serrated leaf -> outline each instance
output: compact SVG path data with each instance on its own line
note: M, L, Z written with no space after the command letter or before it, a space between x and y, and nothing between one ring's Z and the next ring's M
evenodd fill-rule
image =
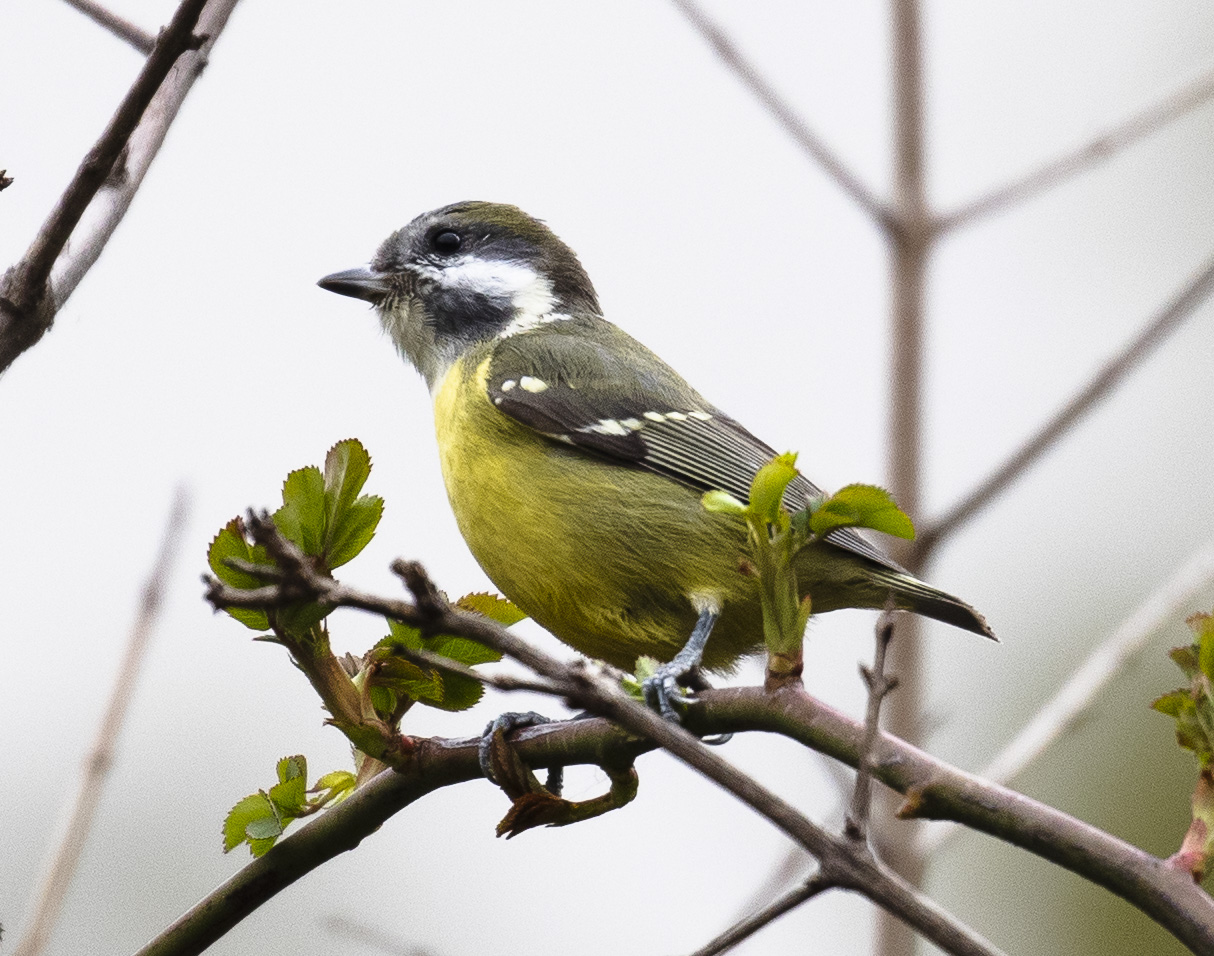
M230 586L246 590L260 588L265 583L253 575L229 566L226 562L231 557L251 563L270 564L264 549L249 544L244 535L243 524L239 518L235 518L222 528L211 542L207 556L208 564L217 578ZM269 628L268 616L264 611L240 608L228 608L227 613L236 620L253 630L265 630Z
M319 469L314 466L307 466L289 473L282 488L283 504L273 515L274 523L284 536L298 545L305 554L318 557L323 551L325 532L325 494L324 479Z
M456 600L453 606L480 614L506 627L512 626L528 616L514 604L502 596L486 592L476 592L467 594Z
M1200 672L1197 648L1192 645L1187 645L1173 648L1168 655L1181 669L1190 680Z
M245 842L248 838L247 828L255 821L266 818L277 820L274 809L267 795L259 791L246 797L232 807L224 821L224 852L226 853Z
M470 638L445 635L438 635L432 638L423 639L423 648L466 666L496 662L502 660L502 653Z
M306 756L302 755L295 755L281 758L276 765L277 776L281 784L300 777L306 778L307 772Z
M725 491L719 490L711 490L703 494L701 498L702 507L711 513L726 514L740 516L745 516L747 509L745 504Z
M246 827L245 831L249 839L257 841L261 840L274 839L282 835L283 827L280 821L274 817L260 817L250 822Z
M810 526L815 535L822 536L837 528L850 527L868 528L905 539L913 539L915 534L911 519L900 510L887 491L873 485L853 484L841 489L821 504L811 517Z
M453 712L465 710L475 705L483 696L484 686L481 682L459 674L445 673L441 675L442 681L442 695L437 699L418 699L419 703L446 711Z
M330 569L340 567L358 555L372 539L383 512L384 503L382 497L369 495L360 497L339 512L330 528L325 552L326 564Z
M750 511L773 525L778 522L783 496L788 485L798 473L796 466L797 454L789 452L775 457L760 468L753 479L750 490Z
M358 439L347 439L336 443L327 453L324 468L324 490L326 502L326 514L331 528L339 522L342 513L355 502L370 473L371 467L370 455Z
M392 657L382 660L376 674L376 687L372 687L372 693L381 688L414 700L423 700L430 701L441 700L443 693L443 677L436 672L423 669L413 662L400 657ZM395 702L390 702L383 710L388 713L395 708ZM373 698L373 702L379 708L382 704Z

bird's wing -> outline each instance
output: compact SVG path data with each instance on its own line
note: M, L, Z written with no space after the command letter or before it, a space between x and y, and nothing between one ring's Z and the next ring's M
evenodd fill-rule
M698 490L720 489L745 502L756 471L777 453L727 414L709 404L653 353L626 338L626 334L602 321L571 328L563 321L499 341L490 360L486 384L489 399L499 412L546 436L618 463L662 474ZM828 542L894 570L903 570L878 547L849 528L830 532ZM800 474L788 487L784 503L793 512L804 507L808 499L822 492ZM613 348L609 336L622 336L629 349Z

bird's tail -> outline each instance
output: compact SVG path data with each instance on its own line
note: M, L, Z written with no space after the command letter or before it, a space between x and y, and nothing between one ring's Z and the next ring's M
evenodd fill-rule
M998 640L980 613L960 599L923 582L907 573L881 569L875 575L879 584L889 588L898 607L950 624L994 640Z

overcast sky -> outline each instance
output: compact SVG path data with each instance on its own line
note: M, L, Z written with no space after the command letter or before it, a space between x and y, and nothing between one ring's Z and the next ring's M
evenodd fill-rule
M125 221L48 336L0 380L0 923L17 939L34 882L98 721L175 488L187 488L193 508L165 607L91 841L49 953L124 952L140 945L248 859L219 853L222 817L238 798L271 782L277 757L304 752L314 773L349 766L349 752L284 654L205 606L199 582L209 538L248 505L274 506L284 475L356 435L375 458L368 489L388 500L378 539L344 574L361 587L395 593L389 560L419 557L450 593L487 588L446 510L425 387L382 337L370 309L315 288L319 276L367 262L382 238L423 211L461 198L511 202L544 219L582 256L609 317L668 359L700 390L776 447L800 450L806 474L825 487L883 479L888 366L886 253L878 230L786 137L667 2L246 3L238 8ZM777 831L658 754L640 761L641 794L630 808L584 825L494 840L507 800L484 782L443 791L408 809L362 847L290 888L212 950L273 956L328 947L327 917L363 920L438 955L689 952L729 923L786 848ZM931 751L978 769L1096 642L1214 533L1214 432L1210 420L1214 311L1209 303L1060 448L942 550L930 579L981 608L1004 641L997 647L941 625L929 627ZM1066 187L947 238L930 266L924 519L962 495L1111 355L1214 251L1214 105L1206 105ZM926 4L929 196L947 210L1059 153L1214 66L1214 9L1199 0L1020 2ZM0 197L0 267L16 261L139 68L139 55L55 0L7 0L0 8L0 164L16 181ZM717 2L705 5L857 175L885 196L890 182L887 8L881 3ZM976 840L941 861L940 897L1014 952L1075 952L1050 920L978 905ZM871 654L871 614L845 611L813 623L807 653L809 690L857 714L863 699L855 664ZM744 952L867 953L869 917L864 903L832 893L770 928ZM748 735L723 751L820 820L835 820L834 778L795 746ZM1159 649L1135 672L1124 708L1097 708L1074 751L1117 754L1127 734L1171 736L1144 704L1173 681ZM453 737L475 733L497 712L534 703L495 695L469 714L411 713L406 730ZM332 621L338 649L360 651L383 634L382 622L340 613ZM129 0L114 7L152 31L172 15L165 0ZM1041 779L1041 794L1073 810L1094 805ZM603 789L601 773L573 774L575 799ZM1184 829L1184 783L1166 809ZM1183 780L1192 766L1170 753L1164 763ZM1180 625L1157 639L1160 650L1185 638ZM1009 885L986 875L993 898Z

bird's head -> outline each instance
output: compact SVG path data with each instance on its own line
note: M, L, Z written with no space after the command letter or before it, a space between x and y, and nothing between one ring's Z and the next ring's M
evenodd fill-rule
M573 315L600 313L593 286L573 251L540 221L511 205L471 201L457 203L423 214L393 234L381 245L370 266L334 273L318 281L322 289L370 301L399 350L423 375L432 389L461 354L475 344Z

